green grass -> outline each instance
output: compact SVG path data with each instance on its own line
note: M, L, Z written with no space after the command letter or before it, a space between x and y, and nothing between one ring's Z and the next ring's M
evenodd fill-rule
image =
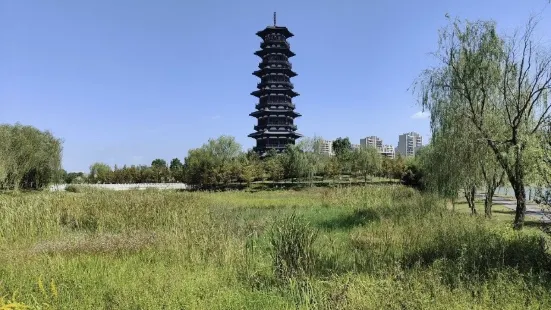
M74 193L11 193L0 195L0 295L36 309L426 309L538 309L551 307L549 271L551 267L545 238L535 230L513 231L508 223L447 210L443 201L400 186L373 185L363 187L331 188L314 188L298 191L282 191L198 193L162 191L86 191Z
M503 205L497 204L492 205L492 217L490 221L506 224L512 225L515 215L515 211L508 208ZM536 216L526 215L525 220L525 229L539 231L542 225L541 218ZM466 201L463 199L455 204L455 208L454 212L462 214L470 215L471 211ZM477 216L484 217L484 200L476 200ZM452 208L449 204L447 209L452 210Z

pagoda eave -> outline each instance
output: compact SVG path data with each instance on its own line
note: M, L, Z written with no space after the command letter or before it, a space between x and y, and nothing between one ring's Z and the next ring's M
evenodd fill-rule
M293 110L258 110L249 114L249 116L254 117L258 117L268 115L289 115L295 118L303 116L299 113L298 113Z
M263 30L257 32L256 35L262 38L264 38L267 34L272 33L279 33L283 34L286 38L289 38L294 36L294 34L290 32L287 28L288 27L274 26L270 26L268 27L267 27Z
M255 71L252 74L258 77L262 77L265 74L272 72L272 70L275 72L280 72L285 74L290 77L294 77L298 75L298 74L288 68L263 68L263 69Z
M300 94L290 89L275 89L277 88L271 89L263 89L254 91L249 94L251 95L259 98L263 95L267 95L272 93L283 94L281 93L286 94L293 98L294 97L300 96Z
M260 50L254 52L254 55L261 57L261 58L268 54L275 53L282 53L288 57L289 58L294 57L296 54L290 50L286 48L268 48Z
M299 133L295 132L281 132L260 131L249 134L248 137L255 138L260 138L267 137L265 138L274 137L284 137L288 138L295 139L302 137L303 135Z

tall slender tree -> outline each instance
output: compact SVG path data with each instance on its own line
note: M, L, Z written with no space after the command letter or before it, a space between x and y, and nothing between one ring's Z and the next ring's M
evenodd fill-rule
M440 48L436 54L440 65L423 73L420 91L422 105L431 112L433 126L437 126L441 116L452 111L470 122L476 130L479 138L486 142L492 151L496 160L505 172L509 182L513 188L517 202L514 224L515 229L522 229L526 210L526 196L525 189L527 178L534 170L536 165L533 148L537 148L535 135L549 116L550 105L547 95L551 87L551 55L548 48L537 44L532 37L537 23L530 19L523 33L519 35L507 36L499 36L494 22L484 21L470 22L452 21L448 27L443 29L440 34ZM497 120L500 126L494 126Z

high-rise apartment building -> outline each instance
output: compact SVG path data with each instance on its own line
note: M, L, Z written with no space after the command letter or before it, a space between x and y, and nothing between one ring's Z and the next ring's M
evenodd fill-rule
M326 154L330 156L332 156L334 155L333 148L333 141L331 140L323 140L321 146L321 152L322 154Z
M383 147L383 140L376 136L370 136L359 140L361 141L360 142L360 146L363 147L369 147L367 146L373 147L379 149Z
M380 154L386 157L393 159L395 158L395 150L393 146L391 145L383 145L382 147L378 149Z
M421 135L415 132L408 132L410 133L405 133L399 136L398 146L395 151L404 157L415 156L416 152L423 144L423 140Z

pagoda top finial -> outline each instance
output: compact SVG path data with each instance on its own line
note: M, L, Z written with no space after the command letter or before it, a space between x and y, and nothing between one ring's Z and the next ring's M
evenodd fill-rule
M276 27L276 11L275 13L274 11L273 16L274 27Z

